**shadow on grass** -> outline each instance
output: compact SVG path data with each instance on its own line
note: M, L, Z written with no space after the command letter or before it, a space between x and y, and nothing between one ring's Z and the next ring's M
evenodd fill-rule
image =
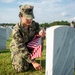
M0 53L10 53L10 50L8 49L4 50L0 50Z
M43 50L46 50L46 45L44 45L43 48Z
M41 64L43 68L44 70L45 68L45 60L41 60ZM40 63L40 60L35 60L39 63Z

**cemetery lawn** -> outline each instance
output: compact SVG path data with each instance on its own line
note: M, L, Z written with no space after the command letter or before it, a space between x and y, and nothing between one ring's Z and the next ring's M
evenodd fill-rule
M12 38L11 35L9 40L7 40L7 45L6 43L7 49L5 50L0 50L0 75L45 75L45 59L46 53L45 55L46 51L46 47L45 43L46 44L44 39L44 46L42 56L41 61L43 68L41 71L37 71L33 69L30 70L26 72L20 73L16 73L14 69L12 68L11 61L11 56L9 48L9 46L10 42ZM39 60L40 60L38 57L37 61L40 62ZM75 71L74 70L74 75L75 75Z
M45 57L46 53L45 55L46 51L46 50L45 46L46 48L45 43L45 39L44 42L44 46L41 60L42 66L43 67L41 71L37 71L33 69L29 70L30 71L20 73L16 73L14 69L12 68L11 61L11 56L9 48L9 45L11 41L12 37L10 35L10 39L8 40L7 41L6 47L7 46L6 50L0 50L0 75L45 75ZM38 57L37 62L41 62L39 60L41 59L39 58Z

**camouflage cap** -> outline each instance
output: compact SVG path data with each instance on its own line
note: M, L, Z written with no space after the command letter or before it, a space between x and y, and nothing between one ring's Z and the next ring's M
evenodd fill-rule
M20 11L23 15L25 18L29 19L33 19L34 18L33 9L34 7L30 5L26 5L28 4L24 5L20 5L20 7L19 5Z

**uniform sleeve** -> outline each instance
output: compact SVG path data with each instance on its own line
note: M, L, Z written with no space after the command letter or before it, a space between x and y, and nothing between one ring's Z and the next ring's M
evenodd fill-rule
M19 28L18 27L14 27L12 35L13 35L13 38L15 42L15 44L19 52L21 52L21 57L25 59L27 62L32 63L32 60L30 60L30 54L25 44L21 35L19 31Z
M36 34L38 34L40 30L39 23L35 23L36 27Z

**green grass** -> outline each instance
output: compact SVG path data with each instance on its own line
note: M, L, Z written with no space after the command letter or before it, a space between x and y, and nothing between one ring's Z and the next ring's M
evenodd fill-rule
M16 73L14 69L12 68L11 61L11 57L10 59L11 56L9 48L9 45L12 38L10 37L9 41L8 39L7 42L7 46L6 44L7 48L6 50L0 50L0 75L45 75L45 59L46 53L45 55L46 51L45 40L44 41L44 45L43 52L42 55L43 53L41 60L41 61L43 68L41 71L37 71L33 69L26 72L20 73ZM37 61L40 62L39 60L41 59L39 58L38 57ZM74 74L75 75L75 71Z
M45 53L46 49L45 51L45 45L44 47L43 54L41 59L41 63L43 68L41 71L37 71L33 69L26 72L20 73L16 73L14 69L12 68L11 61L11 54L9 49L9 45L12 38L11 36L9 40L7 40L7 42L6 46L7 46L6 50L0 50L0 75L45 75L45 55L46 51ZM38 58L37 61L38 62L40 63L40 58Z

